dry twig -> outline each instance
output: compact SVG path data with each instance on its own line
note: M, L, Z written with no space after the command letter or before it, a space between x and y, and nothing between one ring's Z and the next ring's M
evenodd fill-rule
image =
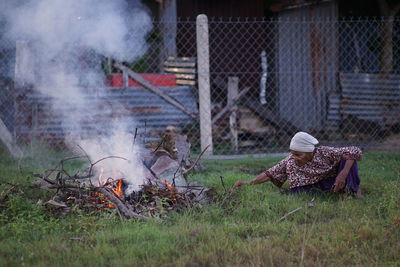
M199 155L195 161L192 165L193 166L191 166L183 172L183 176L184 175L190 172L197 164L201 158L202 156L209 147L211 145L207 145L205 148Z
M296 212L302 209L302 207L298 207L300 208L297 208L287 213L278 220L276 221L279 222L283 220L287 217Z

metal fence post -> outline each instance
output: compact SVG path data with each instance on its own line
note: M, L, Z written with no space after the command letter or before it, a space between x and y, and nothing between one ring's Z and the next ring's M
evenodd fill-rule
M211 116L210 84L209 57L209 46L208 23L207 15L201 14L197 16L196 23L196 31L197 53L198 75L199 101L200 123L201 146L201 150L203 150L209 145L208 150L204 153L207 155L212 155L213 153L212 129Z
M239 78L237 77L229 77L228 80L228 93L227 106L232 107L229 119L229 125L230 129L231 139L232 146L235 152L236 153L237 153L239 148L238 141L238 133L237 116L237 112L238 108L236 104L238 97L239 92L238 91Z

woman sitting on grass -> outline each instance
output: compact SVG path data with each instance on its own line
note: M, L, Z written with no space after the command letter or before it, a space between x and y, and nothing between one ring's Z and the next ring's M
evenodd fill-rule
M349 147L337 148L325 146L314 147L319 143L317 139L305 132L298 132L292 138L290 144L290 155L269 169L260 174L252 180L245 182L239 181L235 183L234 188L238 188L244 185L251 184L258 184L270 181L280 188L287 179L290 187L289 193L326 191L343 192L341 191L357 193L357 197L362 195L359 187L360 181L358 174L358 169L356 161L361 159L361 149L357 147Z

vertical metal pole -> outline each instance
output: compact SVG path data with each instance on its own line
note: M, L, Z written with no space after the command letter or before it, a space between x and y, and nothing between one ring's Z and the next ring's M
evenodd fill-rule
M196 23L197 55L198 77L199 99L200 124L201 146L201 150L203 150L209 145L208 150L204 153L207 155L213 155L212 127L211 114L210 85L209 55L209 45L208 22L207 16L203 14L197 15Z
M230 132L231 136L231 140L232 146L235 152L238 152L239 147L238 142L238 129L237 116L237 112L238 108L235 102L237 101L238 95L238 90L239 78L237 77L229 77L228 80L228 96L227 107L231 107L231 111L229 119Z
M112 60L109 56L107 59L107 72L108 76L110 74L112 74Z
M126 71L123 71L122 74L123 87L128 87L129 83L129 79L128 75Z
M31 112L32 110L31 117L32 115L31 134L31 138L30 143L31 153L32 155L35 154L36 150L36 146L38 142L37 137L38 135L37 130L38 114L37 116L38 110L38 104L33 102Z
M163 52L161 58L161 65L163 64L166 58L171 57L177 58L176 38L177 32L177 20L178 22L177 13L177 5L176 0L165 0L160 2L160 9L159 13L161 16L161 21L160 25L163 35L162 34L163 44Z
M266 91L267 73L267 58L265 50L264 49L261 53L261 60L262 74L260 82L260 92L259 94L260 102L263 106L264 105L267 103L266 100Z

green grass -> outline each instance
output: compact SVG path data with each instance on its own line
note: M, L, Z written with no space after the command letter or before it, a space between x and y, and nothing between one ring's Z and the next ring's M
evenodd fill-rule
M24 185L20 189L26 193L16 192L7 200L0 203L0 266L192 266L400 266L400 180L399 173L400 153L368 152L359 164L365 198L359 199L350 196L330 194L313 195L283 195L270 183L246 187L236 192L223 206L220 200L211 205L205 205L172 214L165 219L153 219L148 222L129 220L121 222L118 217L111 217L107 214L86 214L76 212L63 218L57 218L48 213L42 206L37 204L38 199L48 200L50 195L41 191L29 188L31 174L40 168L32 166L32 161L28 159L20 162L11 160L3 150L0 154L0 199L4 194L5 182ZM224 191L221 181L221 175L227 188L236 181L249 179L277 162L280 158L268 159L249 158L237 160L211 160L203 162L209 167L204 172L193 174L190 178L215 189L221 196ZM286 213L300 207L298 211L279 221ZM79 168L79 163L71 163L71 168Z

